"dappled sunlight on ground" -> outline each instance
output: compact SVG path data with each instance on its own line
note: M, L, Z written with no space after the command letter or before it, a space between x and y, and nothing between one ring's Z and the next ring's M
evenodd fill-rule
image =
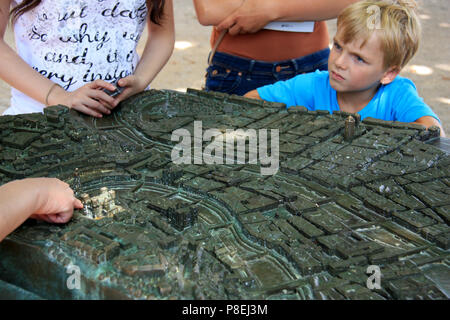
M444 103L450 105L450 98L439 97L435 99L437 100L435 101L438 101L442 103Z
M433 69L429 67L421 65L411 65L405 67L404 72L411 73L419 75L426 76L430 75L433 73Z
M179 50L183 50L193 47L193 44L191 42L187 41L176 41L175 44L175 49Z
M446 71L450 72L450 64L436 64L435 67L444 71Z

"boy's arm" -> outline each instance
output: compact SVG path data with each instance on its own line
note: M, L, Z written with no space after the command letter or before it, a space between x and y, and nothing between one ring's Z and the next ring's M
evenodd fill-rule
M428 128L432 126L436 126L440 128L440 134L441 138L446 136L443 128L439 122L434 117L430 116L423 116L412 123L420 124ZM262 99L259 94L257 90L255 89L245 94L244 97L261 100Z
M298 75L290 79L276 82L273 84L266 85L246 93L244 97L263 100L271 102L283 103L288 107L301 105L313 110L315 106L314 97L314 93L322 91L321 87L326 80L326 73L320 73L315 72L313 73L309 73Z
M249 92L248 92L243 96L249 98L262 100L262 99L259 94L257 90L255 90L257 89L253 90Z
M240 6L230 15L218 24L218 30L229 29L230 35L235 35L241 33L253 33L258 31L272 21L321 21L336 18L344 8L359 0L285 0L281 1L265 0L245 0L245 2Z
M430 116L423 116L412 123L420 124L428 128L432 126L436 126L440 128L440 134L441 138L446 136L443 128L439 122L434 117ZM261 100L262 99L259 94L257 90L255 89L245 94L244 97Z
M443 128L441 124L440 124L438 120L431 116L423 116L412 123L420 124L428 128L432 126L436 126L440 128L440 135L441 137L445 137L445 133Z
M175 42L175 32L173 8L173 0L165 0L164 14L159 26L153 23L148 15L147 23L149 34L146 44L141 57L133 75L120 79L118 83L120 87L125 87L124 91L115 99L121 101L132 95L145 90L165 65L172 54Z
M414 84L410 79L399 77L397 81L393 82L391 88L387 105L393 106L392 113L394 118L393 120L402 122L419 124L428 128L432 126L436 126L440 128L440 135L445 138L445 133L438 117L428 105L424 102L423 98L420 97Z

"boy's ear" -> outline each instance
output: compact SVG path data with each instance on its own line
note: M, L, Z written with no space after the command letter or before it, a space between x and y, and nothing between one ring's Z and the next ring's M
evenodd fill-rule
M381 80L380 79L381 84L386 85L392 82L395 78L400 72L400 68L396 66L391 66L393 67L389 67L385 72Z

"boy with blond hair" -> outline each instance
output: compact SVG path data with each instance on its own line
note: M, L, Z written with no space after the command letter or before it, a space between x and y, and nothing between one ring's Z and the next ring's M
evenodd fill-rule
M328 62L328 71L319 71L302 75L248 92L245 96L269 101L286 103L287 107L296 106L304 106L310 110L344 111L359 114L362 119L369 117L385 120L418 123L426 127L437 126L441 129L441 136L445 136L438 117L418 94L415 86L411 80L397 75L415 54L418 48L421 29L415 2L411 0L381 1L367 0L354 3L342 11L337 20L337 30Z

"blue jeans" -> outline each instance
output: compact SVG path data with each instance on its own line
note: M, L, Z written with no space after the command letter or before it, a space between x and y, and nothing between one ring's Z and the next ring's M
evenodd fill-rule
M224 53L218 52L214 55L212 63L207 69L205 88L206 91L215 91L239 95L243 95L250 91L262 86L274 83L281 80L287 80L299 74L313 72L316 70L328 70L328 58L330 50L327 48L301 58L271 63L243 58Z

